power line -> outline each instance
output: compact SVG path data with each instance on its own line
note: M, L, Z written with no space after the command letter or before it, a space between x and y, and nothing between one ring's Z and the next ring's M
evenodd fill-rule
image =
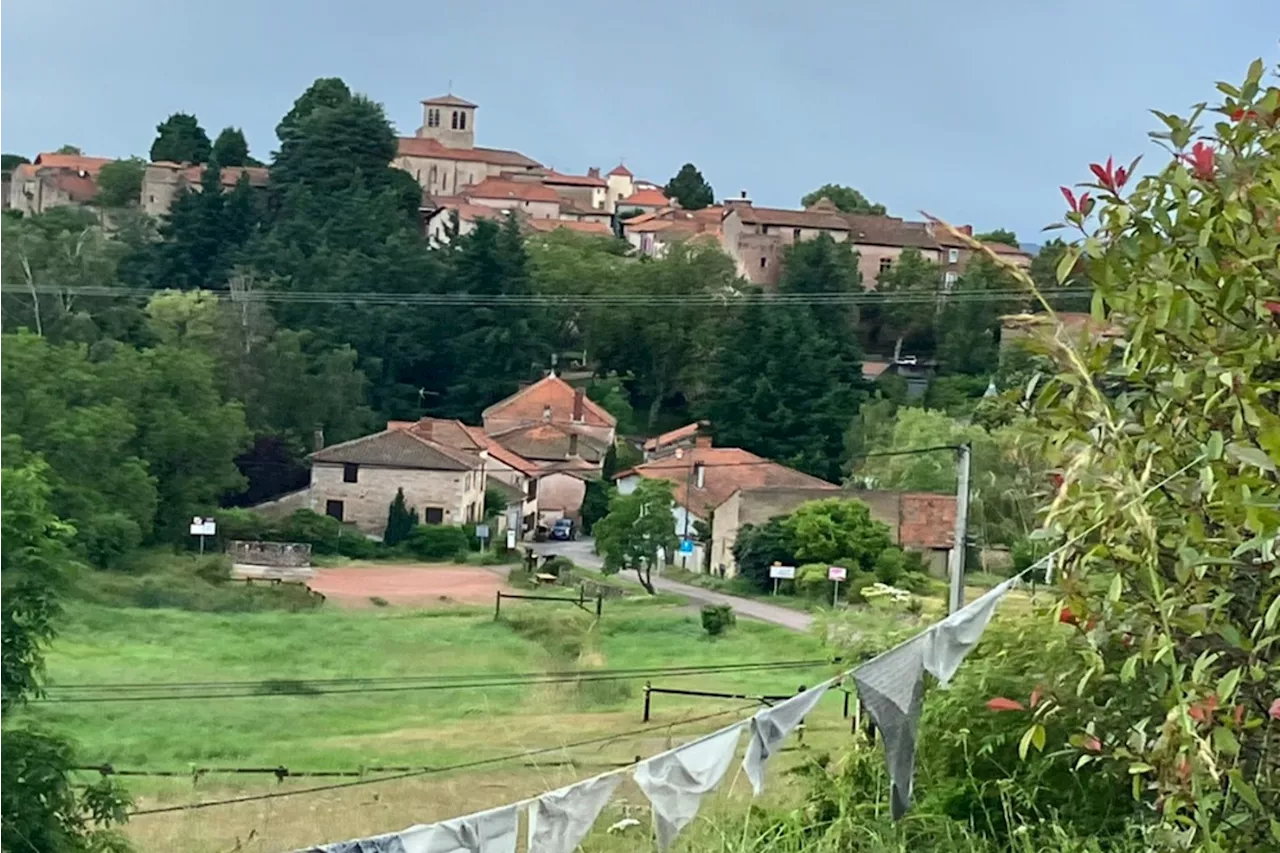
M114 702L145 702L232 699L263 699L283 697L310 697L336 695L435 691L534 686L565 683L592 683L637 680L660 676L678 677L695 675L716 674L723 671L713 667L673 673L656 669L619 675L610 674L598 675L589 671L569 676L541 677L481 681L458 683L370 686L352 686L335 689L313 689L302 683L279 683L279 686L253 692L235 692L231 691L201 692L152 693L133 695L110 694L71 696L60 698L43 698L32 703L45 705ZM821 665L809 662L761 665L750 669L740 668L733 672L806 669Z
M602 745L626 738L646 735L651 732L687 725L733 714L756 707L756 703L675 722L535 750L431 768L427 767L383 777L284 791L276 791L232 798L148 809L136 810L129 813L129 817L190 810L324 792L393 781L445 772L468 769L520 759L524 759L553 752L593 745Z

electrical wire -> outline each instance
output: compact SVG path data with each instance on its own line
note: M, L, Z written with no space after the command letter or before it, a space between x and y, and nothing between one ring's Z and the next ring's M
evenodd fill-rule
M756 707L756 702L743 706L670 723L529 751L437 767L429 767L374 779L362 779L346 782L285 791L277 791L225 799L130 811L129 817L184 811L338 790L484 766L537 756L554 752L594 745L603 745L627 738L643 736L652 732L696 723L733 714Z

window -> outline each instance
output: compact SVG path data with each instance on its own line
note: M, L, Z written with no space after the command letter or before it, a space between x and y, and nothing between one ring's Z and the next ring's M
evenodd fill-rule
M344 518L344 503L340 500L327 500L325 510L326 515L342 522Z
M959 250L954 248L948 250L948 263L953 264L958 263L959 259Z
M460 115L457 111L453 111L451 115L451 127L454 131L459 129L459 115Z
M801 238L802 229L798 228L793 228L793 240L800 240Z
M761 225L761 234L766 235L770 233L770 225Z
M767 267L767 258L763 256L760 259L760 268L763 269Z
M153 195L149 195L149 200L150 204L155 202L155 196Z
M879 273L883 274L889 271L892 266L892 259L887 257L883 257L879 259Z
M537 480L531 477L527 480L526 489L526 499L531 500L535 499L537 494Z
M343 481L346 483L354 483L358 482L359 465L355 463L344 463L343 468Z
M953 288L958 278L957 274L954 272L946 272L944 280L944 288L949 291Z
M427 121L427 127L438 127L440 123L440 113L439 109L433 108L428 110Z
M467 126L467 114L463 112L458 113L459 125L458 129L465 130Z
M438 507L426 507L424 510L423 521L427 524L442 524L444 519L444 512L442 508Z

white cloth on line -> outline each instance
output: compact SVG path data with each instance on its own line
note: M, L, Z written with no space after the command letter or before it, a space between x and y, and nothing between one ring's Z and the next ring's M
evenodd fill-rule
M965 658L980 640L1001 599L1018 582L1016 577L1005 581L931 627L925 634L929 639L924 650L924 668L935 676L943 687L947 685Z
M530 804L528 815L528 853L572 853L589 831L623 778L619 772L595 777L573 785L543 794Z
M838 679L831 679L773 706L757 712L749 721L750 738L743 761L743 766L756 796L762 792L764 780L765 763L778 749L783 741L812 710L821 698Z
M883 742L890 781L890 805L892 817L896 820L903 816L910 804L913 784L915 746L918 721L922 707L924 683L924 651L930 640L931 628L855 669L853 675L860 700L871 715Z
M405 853L515 853L516 848L520 802L427 825L414 826L398 834Z
M634 772L634 780L651 802L659 849L667 850L678 833L696 817L702 796L714 789L724 776L732 762L742 730L746 725L745 720L672 750L653 757L641 763Z
M344 841L310 847L297 853L406 853L406 849L401 839L401 832L396 832L367 838Z

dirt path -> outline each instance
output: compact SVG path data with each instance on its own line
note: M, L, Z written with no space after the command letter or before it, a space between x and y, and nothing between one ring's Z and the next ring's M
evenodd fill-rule
M508 589L498 575L482 567L442 564L438 565L394 565L354 566L318 569L309 586L331 601L346 606L371 606L373 597L380 598L393 605L431 606L453 603L476 604L492 604L496 591Z

